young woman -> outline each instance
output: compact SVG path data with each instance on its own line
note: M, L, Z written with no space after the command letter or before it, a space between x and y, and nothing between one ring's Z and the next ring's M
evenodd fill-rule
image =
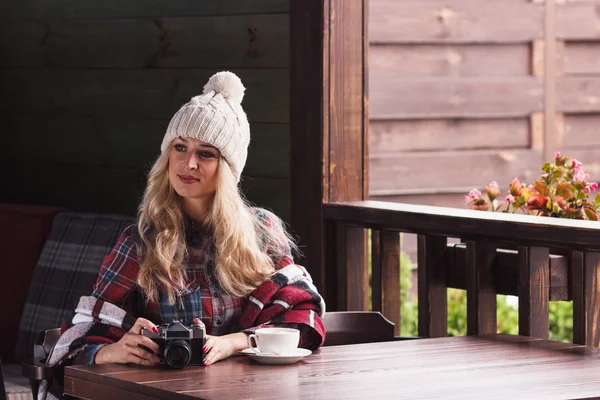
M210 365L247 347L247 335L259 327L272 326L294 327L300 330L300 347L315 348L322 344L325 333L321 319L325 306L305 269L294 264L291 251L295 248L277 216L263 209L249 207L240 194L238 184L246 159L250 138L249 125L241 104L245 88L237 76L230 72L220 72L211 77L202 94L193 98L173 116L161 145L161 153L150 172L143 200L140 205L137 225L125 230L111 253L105 258L91 296L88 317L83 316L83 297L71 327L71 339L67 339L68 352L53 356L77 363L131 363L156 367L160 361L156 354L160 348L141 333L142 328L156 331L156 325L177 320L188 326L197 318L205 324L207 335L204 364ZM111 323L115 318L101 318L107 303L125 311L120 323Z

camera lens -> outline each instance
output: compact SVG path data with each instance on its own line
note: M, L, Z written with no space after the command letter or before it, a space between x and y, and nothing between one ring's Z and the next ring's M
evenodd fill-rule
M165 361L170 367L178 369L183 368L190 362L192 353L190 345L185 341L177 340L172 341L168 341L165 348L164 353L164 357Z

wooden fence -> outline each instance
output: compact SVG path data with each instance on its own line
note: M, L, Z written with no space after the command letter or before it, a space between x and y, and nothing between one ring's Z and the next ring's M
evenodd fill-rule
M369 14L369 92L370 112L369 155L370 197L383 200L462 207L463 194L473 187L481 187L496 179L502 188L515 176L528 182L537 177L543 160L549 159L556 150L582 161L594 179L600 179L600 134L596 131L600 123L600 40L599 17L600 1L520 0L485 1L477 0L371 0Z

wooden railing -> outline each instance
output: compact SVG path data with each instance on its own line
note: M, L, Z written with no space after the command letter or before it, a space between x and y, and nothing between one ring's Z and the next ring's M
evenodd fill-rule
M418 324L420 337L447 336L447 287L459 288L467 290L467 334L496 333L496 294L518 295L519 301L519 334L544 338L549 337L549 300L573 300L573 343L599 346L600 340L600 222L560 219L521 215L371 201L324 204L324 215L327 225L327 248L330 265L329 282L335 282L332 308L340 310L359 310L368 308L369 276L363 261L364 250L348 244L357 243L356 238L364 237L366 229L372 229L372 272L371 276L372 308L379 311L398 324L400 316L399 232L418 234ZM460 238L461 244L449 245L447 238Z

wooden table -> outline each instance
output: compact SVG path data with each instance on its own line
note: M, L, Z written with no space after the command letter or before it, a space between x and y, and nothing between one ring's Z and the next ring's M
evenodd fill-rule
M94 399L208 399L272 399L429 398L576 399L600 396L600 351L595 348L517 336L489 335L485 336L455 337L342 346L325 347L296 364L280 366L258 364L243 356L234 357L208 367L190 367L179 371L118 365L74 366L65 368L65 394Z

